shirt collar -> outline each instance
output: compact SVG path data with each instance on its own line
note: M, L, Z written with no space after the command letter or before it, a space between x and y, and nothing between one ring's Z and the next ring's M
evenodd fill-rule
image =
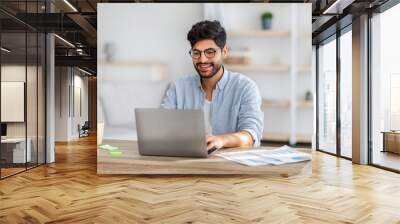
M223 90L228 80L229 72L222 64L223 72L223 74L220 80L217 82L216 87L219 90ZM199 88L201 88L202 90L201 79L199 75L196 75L196 78Z

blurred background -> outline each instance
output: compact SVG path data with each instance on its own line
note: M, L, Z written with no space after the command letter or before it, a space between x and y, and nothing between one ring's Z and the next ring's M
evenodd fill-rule
M168 84L173 80L190 75L196 75L189 53L190 45L185 36L193 24L206 19L220 21L227 32L228 57L224 64L227 69L241 73L249 77L257 83L263 99L264 123L263 141L284 144L312 143L313 121L314 77L312 73L311 16L311 4L227 3L223 4L201 3L185 4L98 4L98 65L97 69L98 91L98 123L104 123L104 139L136 139L134 107L158 107Z

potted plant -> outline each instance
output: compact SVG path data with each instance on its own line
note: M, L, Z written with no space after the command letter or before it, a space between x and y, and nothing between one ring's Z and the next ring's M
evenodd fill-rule
M265 30L271 29L272 25L272 21L273 15L271 12L265 12L261 15L262 23L262 28Z

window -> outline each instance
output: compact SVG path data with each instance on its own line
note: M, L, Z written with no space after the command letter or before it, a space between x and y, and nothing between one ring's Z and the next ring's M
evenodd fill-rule
M321 150L332 153L336 153L336 41L335 39L323 45L320 45L318 49L318 59L317 63L319 64L318 79L319 90L318 91L318 114L319 118L318 127L318 148Z
M370 114L372 123L371 126L372 149L371 158L372 164L381 166L396 170L400 170L400 132L396 133L391 131L400 131L400 66L398 53L400 52L400 34L397 27L400 20L400 5L397 5L379 14L375 14L371 19L372 60L371 85L371 109Z
M340 148L341 156L352 158L352 34L351 29L347 32L346 32L340 36L340 119L341 123L340 128L340 141L341 145Z
M394 130L396 131L400 130L400 79L400 73L395 73L397 74L391 74L390 77L390 130Z

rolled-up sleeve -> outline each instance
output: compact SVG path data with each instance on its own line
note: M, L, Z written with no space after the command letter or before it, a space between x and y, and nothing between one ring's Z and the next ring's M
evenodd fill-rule
M264 125L264 114L261 110L261 105L262 101L257 85L253 82L251 82L243 88L243 93L240 106L238 120L238 131L246 131L252 136L253 140L253 146L259 146L260 144L263 129Z
M160 107L166 109L176 109L177 107L177 99L175 83L173 82L171 82L168 87L163 99L161 103Z

